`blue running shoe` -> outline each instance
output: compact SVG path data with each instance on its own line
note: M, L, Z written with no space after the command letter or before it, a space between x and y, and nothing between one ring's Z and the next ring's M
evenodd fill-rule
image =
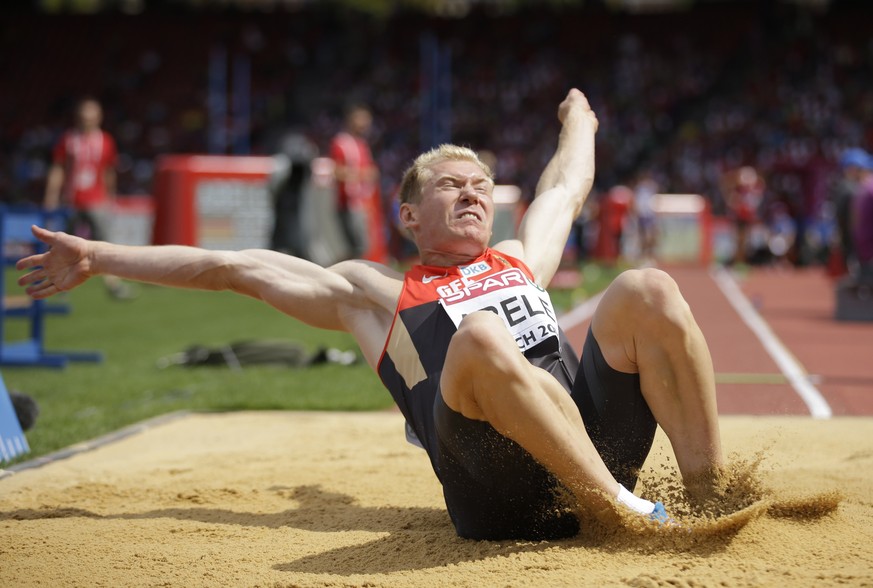
M655 502L655 506L653 512L649 516L650 520L655 521L663 525L675 525L675 521L669 516L662 502Z

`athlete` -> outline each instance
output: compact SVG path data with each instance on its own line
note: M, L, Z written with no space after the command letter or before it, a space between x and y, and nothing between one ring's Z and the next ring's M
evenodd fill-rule
M713 368L705 341L675 283L666 273L653 269L625 271L610 286L596 310L580 362L558 327L548 294L543 289L555 272L572 223L591 188L594 175L594 135L599 124L584 94L573 88L557 109L562 128L555 153L544 171L516 238L488 247L494 212L491 171L468 149L447 145L420 156L406 173L401 184L400 220L419 248L421 263L404 275L374 262L348 260L327 268L269 250L217 252L179 246L131 247L89 241L35 227L33 232L52 249L19 261L18 268L31 270L18 281L38 300L73 288L95 275L107 274L174 287L235 291L261 300L312 326L351 332L405 416L409 438L425 448L442 486L449 513L459 536L478 539L540 539L572 536L589 517L608 520L621 514L663 518L663 508L630 493L659 423L670 439L683 478L691 491L712 483L723 463L715 401Z

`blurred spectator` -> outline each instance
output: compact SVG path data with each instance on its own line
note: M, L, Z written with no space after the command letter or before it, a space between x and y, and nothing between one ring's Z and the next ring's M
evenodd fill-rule
M70 230L77 235L90 239L103 240L108 237L108 226L115 198L117 150L113 138L101 129L102 119L102 108L98 101L92 98L83 98L77 105L75 115L75 126L63 134L55 146L45 188L44 207L48 210L54 210L62 206L71 208L74 212L70 222ZM125 299L134 296L130 286L113 276L105 276L104 281L110 294L117 299Z
M344 130L335 135L330 145L330 155L335 163L335 176L337 184L337 213L346 243L346 256L350 258L366 257L371 244L371 215L380 211L378 180L379 174L366 138L372 126L372 114L368 107L361 104L354 104L346 109Z
M857 274L859 279L866 282L873 282L873 158L868 153L858 164L858 191L855 197L853 209L853 216L851 220L853 241L858 264L858 270Z
M841 174L832 189L831 197L838 234L842 267L845 271L856 262L856 254L853 235L853 213L856 197L860 191L863 180L870 161L870 155L861 148L851 148L844 151L840 159Z
M752 245L750 238L753 228L760 223L759 211L763 198L765 185L763 179L752 166L743 166L725 173L722 179L722 190L728 209L730 217L735 226L736 248L733 263L744 264L749 260Z
M107 231L102 225L115 198L117 150L113 138L100 128L102 123L102 108L95 99L85 98L76 105L75 126L63 134L55 146L52 155L52 164L47 177L43 206L48 210L54 210L62 206L71 208L75 211L74 228L78 235L91 239L106 239Z
M595 248L595 258L610 264L616 263L622 253L622 244L625 222L633 200L633 191L626 186L617 185L601 196L598 208L598 231L597 244Z
M658 192L658 185L650 169L644 169L638 176L633 187L634 194L633 199L632 212L635 222L639 247L639 262L644 265L650 265L654 263L657 232L655 206L655 198Z
M279 153L274 156L275 170L268 180L268 186L273 200L274 210L274 225L271 237L271 249L305 259L310 259L308 241L309 235L307 229L301 221L301 207L310 181L312 160L318 155L317 147L301 132L293 132L287 134L281 141Z
M796 202L781 191L772 201L767 204L764 216L767 228L767 236L768 252L777 265L787 266L796 263L791 258L792 251L796 251L797 230L798 226L796 220L798 214L796 210Z
M575 254L574 262L580 263L589 259L596 247L599 231L598 227L599 203L599 197L592 193L586 200L580 213L574 221L569 241L571 247Z

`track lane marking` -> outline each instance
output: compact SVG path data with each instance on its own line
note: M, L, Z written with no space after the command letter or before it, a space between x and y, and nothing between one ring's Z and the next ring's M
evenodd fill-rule
M605 289L575 307L567 313L558 318L558 322L561 329L566 332L574 328L590 319L604 294Z
M832 410L822 394L813 384L798 360L794 357L748 300L728 271L721 267L711 272L712 278L731 305L754 334L758 337L765 349L783 373L791 386L804 402L813 418L827 419L832 417Z

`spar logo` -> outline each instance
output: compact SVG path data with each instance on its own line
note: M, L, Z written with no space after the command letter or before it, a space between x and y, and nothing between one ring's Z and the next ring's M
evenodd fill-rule
M529 281L522 271L517 268L511 268L477 281L473 281L463 278L454 280L448 284L437 288L437 293L445 304L453 304L507 288L530 285L541 291L545 291L535 284Z
M441 297L440 303L455 326L459 327L466 316L474 312L485 311L492 312L501 318L520 349L524 351L552 338L557 341L558 329L556 318L547 292L528 279L522 271L516 268L511 268L476 281L461 278L439 287L437 291Z

